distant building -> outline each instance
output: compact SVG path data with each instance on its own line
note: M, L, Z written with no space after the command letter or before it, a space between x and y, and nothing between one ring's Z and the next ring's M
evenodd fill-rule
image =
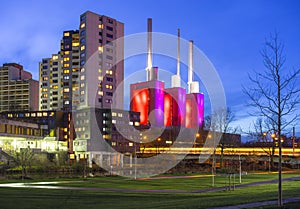
M62 142L58 142L54 137L50 137L45 134L44 127L36 123L30 122L19 121L8 119L0 119L0 149L6 152L19 151L23 148L30 148L36 151L51 152L67 151L67 146Z
M17 110L38 110L38 90L39 88L38 81L32 79L32 75L28 72L23 69L23 66L15 63L7 63L0 67L0 112L6 111Z
M64 145L69 153L73 153L73 141L75 137L74 128L72 124L70 113L66 112L56 111L13 111L9 112L1 112L1 118L11 121L15 121L15 123L19 123L18 122L26 124L26 123L35 124L39 128L41 137L45 137L48 140L56 141L56 143L64 144ZM15 132L18 134L20 132Z
M79 102L79 76L80 70L79 65L80 61L79 56L79 31L64 31L62 40L61 41L61 51L56 54L53 54L51 58L43 58L39 65L40 71L40 86L39 109L42 110L53 110L72 111L72 109L77 109Z
M140 124L140 114L136 112L114 109L87 108L78 110L73 116L75 129L77 137L74 143L74 149L77 159L92 159L92 155L108 152L112 152L112 150L122 153L132 153L136 147L136 142L140 142L140 132L138 131Z

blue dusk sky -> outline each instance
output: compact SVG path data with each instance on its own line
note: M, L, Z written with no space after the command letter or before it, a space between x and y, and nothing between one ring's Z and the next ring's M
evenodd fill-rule
M228 105L236 115L236 120L232 126L240 126L244 131L248 131L254 119L247 114L249 109L246 105L248 99L242 92L242 85L250 85L247 75L255 70L260 72L264 70L260 52L264 46L265 39L275 31L279 31L279 36L285 46L286 70L294 68L300 68L300 1L294 0L199 0L181 1L153 0L149 1L133 0L65 0L61 1L57 0L48 1L42 0L22 1L11 0L13 1L1 1L0 24L1 28L0 51L0 64L14 62L22 64L26 70L32 72L34 78L38 80L38 63L41 59L59 51L60 41L64 30L79 29L79 16L87 10L115 18L125 24L125 36L147 31L147 18L151 17L153 21L153 31L175 35L177 34L177 28L181 28L181 38L188 40L192 39L194 43L208 58L214 66L222 80ZM125 76L128 76L136 70L145 69L146 59L144 55L136 59L125 60ZM171 61L162 57L154 57L154 65L175 73L176 69L176 61ZM209 107L209 99L206 94L206 107ZM300 130L300 126L296 125L296 129ZM202 83L200 89L205 89Z

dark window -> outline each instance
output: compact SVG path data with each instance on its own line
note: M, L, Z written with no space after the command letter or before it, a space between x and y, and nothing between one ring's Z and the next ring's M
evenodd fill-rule
M58 65L58 62L53 62L53 65Z
M103 44L102 43L102 39L99 39L99 43Z
M58 77L58 74L56 73L52 75L54 76L52 77Z
M106 80L110 82L113 82L113 78L107 77Z
M44 64L43 69L48 69L48 66L45 66Z
M86 18L85 14L84 16L83 14L80 18L81 21L84 21Z
M109 55L107 55L106 58L110 60L113 60L113 57Z
M106 95L109 96L113 96L113 93L111 92L106 92Z
M81 38L80 40L80 44L86 43L85 42L85 38Z
M113 27L107 26L106 25L106 29L110 31L113 31Z
M59 68L55 67L54 66L53 71L58 71L58 69Z
M106 41L106 45L107 44L111 46L113 46L113 43L110 41Z
M107 32L106 37L111 38L113 38L113 35L112 34L108 34Z
M99 36L102 36L102 32L99 32Z
M98 101L100 103L102 103L102 98L99 98Z
M46 64L44 63L48 63L48 60L43 59L43 63Z
M80 32L80 36L84 36L85 34L85 30L83 30Z

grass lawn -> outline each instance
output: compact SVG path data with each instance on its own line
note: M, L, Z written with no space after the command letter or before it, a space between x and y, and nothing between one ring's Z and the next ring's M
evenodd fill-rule
M98 191L100 190L91 191L71 190L53 190L26 188L0 188L0 209L32 209L39 208L48 209L52 208L59 209L59 208L68 209L86 208L93 209L105 208L112 209L120 208L124 209L131 208L159 208L163 209L174 208L204 208L240 204L256 201L272 200L276 200L277 196L277 184L268 184L259 186L235 189L234 191L223 191L203 193L160 193L134 192L130 191L124 192ZM160 190L179 190L190 191L211 188L211 177L175 178L166 179L136 180L131 180L120 177L102 177L85 180L81 182L58 184L62 186L66 186L106 188L129 189ZM284 198L295 196L300 196L300 181L283 182L283 194ZM242 177L243 183L247 183L268 180L277 179L277 174L269 174L265 175L259 174L250 174ZM216 176L216 186L220 187L225 185L226 181L224 176ZM297 176L297 174L283 174L284 178L293 176Z

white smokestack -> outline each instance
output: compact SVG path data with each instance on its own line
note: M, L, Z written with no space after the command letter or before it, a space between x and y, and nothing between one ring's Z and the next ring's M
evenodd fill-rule
M189 92L190 94L190 89L191 91L190 85L193 81L193 42L191 39L189 42L189 47L188 62L188 78Z
M178 27L178 34L177 49L177 75L180 76L180 30Z
M199 82L193 81L193 70L194 66L193 65L193 42L191 39L189 42L189 48L188 65L188 93L199 93Z
M180 29L178 29L178 34L177 49L177 74L172 76L172 80L171 81L172 87L180 87L181 85L180 86L181 81L180 74Z
M146 31L148 32L147 35L147 69L146 67L147 75L147 81L149 81L151 76L150 77L150 73L152 68L152 18L148 18L147 23L148 30Z

